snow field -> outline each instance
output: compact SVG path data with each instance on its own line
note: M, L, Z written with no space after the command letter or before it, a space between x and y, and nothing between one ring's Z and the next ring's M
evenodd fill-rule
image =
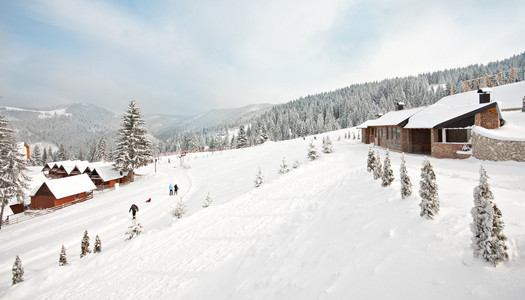
M401 201L399 179L400 153L389 152L395 179L390 187L383 187L366 169L368 146L352 140L336 140L348 130L330 133L335 153L321 155L320 159L311 162L305 159L310 138L293 140L216 153L188 154L185 160L192 168L180 169L177 158L162 158L154 174L152 165L143 169L136 182L113 191L96 194L92 200L15 225L7 226L0 231L0 299L89 299L98 298L191 299L491 299L520 299L525 291L525 213L524 164L515 162L483 162L475 159L459 160L430 159L436 173L441 209L434 221L419 217L419 178L423 155L404 154L413 187L413 195ZM495 268L472 256L470 227L473 189L478 183L480 163L485 166L497 205L502 210L511 261ZM132 202L139 206L138 219L146 232L126 243L124 233L131 222L128 210ZM102 253L79 258L81 237L86 228L89 232L92 249L96 233L102 238ZM24 282L11 287L11 267L18 253L26 273ZM172 219L170 211L180 196L185 200L189 212L180 220ZM277 174L284 156L290 167L297 159L302 165L286 174ZM58 267L58 259L62 243L66 246L70 266ZM266 182L259 188L254 188L254 179L260 166ZM178 196L168 196L168 183L177 183L181 189ZM201 209L209 191L214 201L209 208ZM322 135L318 135L315 144L321 152ZM383 161L386 152L379 148ZM152 203L144 203L151 196Z

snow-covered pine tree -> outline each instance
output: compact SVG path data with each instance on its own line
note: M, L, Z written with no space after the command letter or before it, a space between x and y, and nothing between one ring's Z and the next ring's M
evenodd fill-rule
M474 206L471 210L473 221L471 224L471 230L473 234L472 241L472 245L474 256L482 258L496 266L500 262L508 259L507 248L505 244L506 238L502 232L504 225L501 219L501 212L493 202L494 198L493 194L488 183L488 177L484 168L480 166L480 174L479 185L475 187L473 195L474 201Z
M293 168L296 169L302 164L297 160L296 160L293 165Z
M307 158L311 160L315 160L319 158L320 157L320 153L318 152L316 147L313 142L313 140L312 140L309 145L308 148Z
M40 148L38 145L35 145L33 152L31 156L31 162L33 166L37 166L41 165L42 161L42 158Z
M109 157L107 141L106 137L105 135L101 137L98 143L98 147L97 156L98 154L96 161L109 161Z
M289 172L290 170L290 169L287 163L286 164L286 160L284 156L283 158L282 163L280 166L279 174L284 174Z
M239 129L238 135L237 138L237 148L244 148L248 146L246 131L245 130L244 125L241 125Z
M91 253L91 250L89 249L90 243L89 241L90 239L88 235L88 231L86 230L85 230L83 238L81 242L81 250L80 259L89 253Z
M26 192L28 188L28 183L31 179L25 174L28 170L26 160L22 154L18 152L18 148L14 137L13 130L9 128L9 122L0 114L0 200L1 204L0 215L0 220L3 220L4 209L12 200L16 200L21 203L24 201Z
M68 155L63 144L60 144L59 146L58 153L58 157L59 161L64 161L68 159Z
M129 240L143 233L143 225L142 227L141 223L137 223L135 221L137 220L133 220L132 224L128 227L128 231L125 233L127 236L128 237L124 240Z
M369 172L373 172L375 167L375 162L376 156L375 158L375 153L372 149L372 147L369 148L369 149L367 161L367 171Z
M383 169L380 157L380 155L379 151L376 151L375 156L373 172L374 179L376 180L382 178L383 173Z
M48 162L48 158L47 149L44 147L42 155L42 159L41 162L44 167Z
M153 158L151 142L148 140L147 131L144 126L145 124L140 109L136 105L134 100L131 101L122 119L121 127L118 132L118 137L116 141L117 148L115 151L115 161L116 169L126 174L129 172L130 176L130 181L134 182L134 170L144 165Z
M389 152L387 148L386 153L384 163L382 178L382 186L387 186L391 185L392 181L394 180L394 176L393 171L391 167L390 157L389 156Z
M421 207L421 211L420 216L425 217L429 219L433 219L438 213L440 208L438 193L438 186L437 186L435 173L432 166L430 162L425 158L423 164L421 171L421 176L419 194L421 198L421 203L418 205Z
M333 151L333 146L332 142L329 137L330 136L327 136L323 137L323 152L326 153L332 153Z
M24 269L23 268L22 263L18 255L17 256L13 265L12 270L12 275L13 273L12 280L12 284L14 285L24 281L23 277L24 273Z
M400 173L401 189L401 195L402 199L404 199L412 195L412 184L407 172L406 163L404 156L404 154L402 154L401 161Z
M62 246L59 258L59 266L64 266L68 265L66 250L65 246L63 244Z
M257 173L256 178L254 182L255 183L255 187L260 187L264 182L264 177L260 168L259 168Z
M213 200L212 197L211 198L209 191L207 195L207 196L203 205L203 208L206 208L210 206Z
M98 152L98 145L96 139L93 139L93 141L91 143L90 151L89 151L87 159L90 162L97 162L98 160L99 155Z
M186 212L186 206L182 198L180 198L172 212L172 215L177 218L179 219L183 217L183 216Z
M96 235L95 242L93 250L93 253L100 253L102 249L101 242L101 241L98 235Z

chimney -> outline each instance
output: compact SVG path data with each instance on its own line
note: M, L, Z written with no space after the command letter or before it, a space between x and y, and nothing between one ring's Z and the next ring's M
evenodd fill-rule
M405 105L405 103L403 102L397 102L397 110L400 111L398 110L403 110Z
M490 102L490 94L491 90L487 88L482 88L484 89L480 89L477 91L479 95L479 104L488 103Z

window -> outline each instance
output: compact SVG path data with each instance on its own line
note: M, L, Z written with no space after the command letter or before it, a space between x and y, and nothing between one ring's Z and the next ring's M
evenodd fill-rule
M441 140L444 142L449 143L466 143L470 142L471 138L471 129L469 128L449 128L447 129L443 129L442 132Z

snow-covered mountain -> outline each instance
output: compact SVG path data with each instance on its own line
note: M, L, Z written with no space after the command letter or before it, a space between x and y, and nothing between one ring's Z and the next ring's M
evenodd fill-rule
M193 153L183 157L186 168L180 167L178 157L163 157L156 166L152 164L140 170L136 182L112 191L96 192L93 199L28 221L2 227L0 231L0 298L7 299L425 299L522 299L525 291L525 198L523 162L491 162L474 159L458 160L428 158L435 170L441 209L433 221L421 218L418 191L423 155L405 154L408 172L415 189L411 197L401 200L399 176L400 153L389 153L396 179L390 187L382 187L365 168L369 146L343 137L349 129L329 133L334 145L334 152L311 162L306 158L308 146L313 137L267 143L254 147L211 153ZM478 185L480 164L486 168L496 203L502 212L510 260L495 267L472 256L470 227L474 188ZM129 208L132 203L139 205L138 220L144 227L144 234L125 242L125 232L132 223ZM80 258L80 246L84 230L88 230L92 245L97 234L102 242L102 252ZM11 269L17 255L22 259L25 282L11 285ZM181 219L174 219L169 212L181 198L186 202L187 212ZM300 165L284 175L278 174L284 157L290 167L296 162ZM57 266L62 245L67 249L68 267ZM255 189L254 182L259 167L264 175L264 185ZM169 183L180 186L179 196L168 196ZM37 185L43 176L35 168L32 185ZM213 200L209 208L201 208L209 192ZM320 150L322 135L318 135L313 144ZM376 148L384 159L384 149Z

